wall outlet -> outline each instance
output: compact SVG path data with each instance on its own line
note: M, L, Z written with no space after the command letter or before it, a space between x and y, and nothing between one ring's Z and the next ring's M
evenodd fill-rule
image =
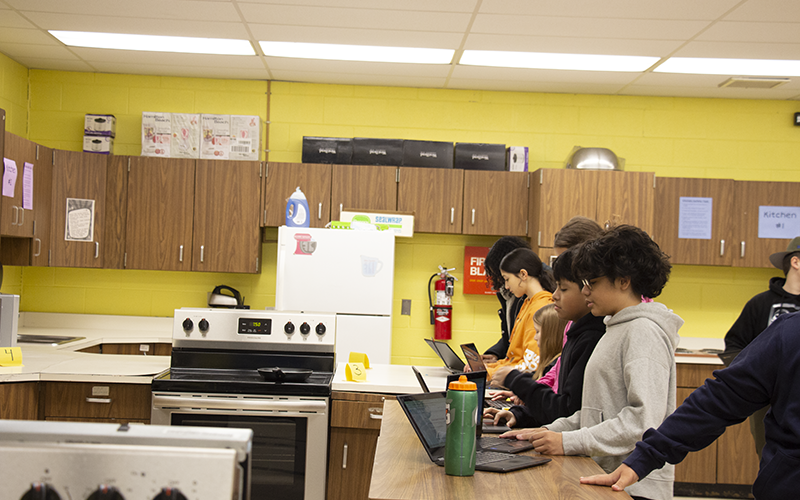
M409 299L402 299L401 311L401 315L411 315L411 300Z

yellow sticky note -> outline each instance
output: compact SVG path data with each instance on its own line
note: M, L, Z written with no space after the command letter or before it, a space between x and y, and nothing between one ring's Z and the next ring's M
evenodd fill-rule
M347 381L365 382L367 380L366 373L366 369L362 363L348 363L346 366L346 377Z
M6 348L0 348L0 366L4 366L8 367L13 366L22 366L22 355L20 347L8 347Z
M349 355L349 363L359 363L363 364L366 369L370 368L368 357L366 353L351 352Z

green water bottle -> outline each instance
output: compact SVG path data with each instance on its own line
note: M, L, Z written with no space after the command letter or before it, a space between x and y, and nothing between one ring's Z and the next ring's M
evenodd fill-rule
M447 475L462 476L470 476L474 475L476 459L476 426L478 405L476 384L467 380L466 375L461 375L458 381L453 381L449 385L446 397L446 422L445 471Z

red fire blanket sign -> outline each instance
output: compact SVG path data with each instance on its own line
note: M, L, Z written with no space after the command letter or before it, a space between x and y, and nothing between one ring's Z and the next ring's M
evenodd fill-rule
M490 247L479 247L465 246L465 260L464 265L465 273L464 277L463 294L494 295L495 293L488 282L483 264Z

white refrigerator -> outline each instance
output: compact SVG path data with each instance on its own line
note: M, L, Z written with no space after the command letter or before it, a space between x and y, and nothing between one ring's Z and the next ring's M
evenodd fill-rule
M336 313L336 362L347 361L350 352L365 352L371 363L389 364L391 360L391 342L395 236L390 231L365 231L281 226L278 231L276 291L276 310L289 311L328 312Z

